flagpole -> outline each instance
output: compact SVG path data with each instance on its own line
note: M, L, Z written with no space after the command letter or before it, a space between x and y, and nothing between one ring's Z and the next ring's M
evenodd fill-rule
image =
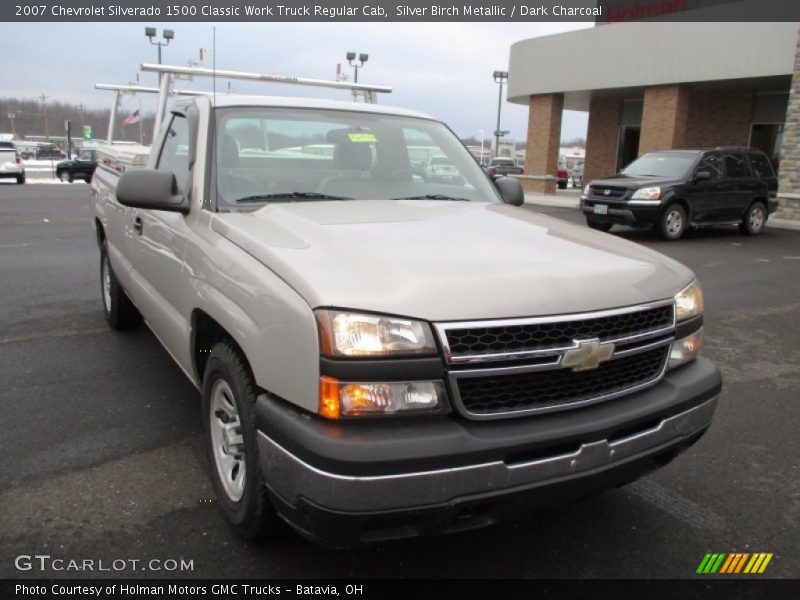
M143 133L142 110L142 104L141 97L138 98L139 102L139 128L140 140L140 144L143 145Z

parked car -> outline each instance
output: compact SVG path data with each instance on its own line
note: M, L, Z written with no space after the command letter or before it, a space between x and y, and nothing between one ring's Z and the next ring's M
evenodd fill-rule
M449 157L438 155L430 157L425 168L423 178L429 182L450 183L458 185L463 185L464 179L459 171Z
M56 144L50 143L40 143L37 147L33 158L38 159L62 159L67 157L66 153L59 148Z
M577 163L573 168L571 172L571 178L573 188L581 187L583 181L584 163Z
M20 153L16 148L12 142L6 141L0 141L0 178L15 178L18 184L24 184L26 180L25 170Z
M72 160L62 161L56 164L56 176L62 180L70 183L76 179L82 179L88 183L91 182L92 176L97 166L97 158L95 150L84 150Z
M220 510L233 529L248 539L268 535L282 519L312 540L338 547L482 527L518 513L623 484L668 462L699 439L711 423L721 389L719 370L702 355L703 305L700 285L690 269L646 247L526 210L520 181L510 177L488 178L452 131L431 116L380 105L319 100L217 95L178 99L155 141L147 167L119 172L101 162L91 183L104 315L112 329L131 329L143 319L201 393L205 441ZM411 175L405 133L435 141L444 159L466 180L458 189ZM241 151L242 121L259 132L277 131L288 148L322 133L334 148L330 156ZM118 364L118 377L147 377L130 358Z
M687 227L729 224L738 224L741 232L748 235L757 235L763 231L769 215L777 209L777 177L768 158L759 150L721 147L712 149L682 150L666 150L647 153L634 161L614 177L590 182L585 188L581 197L581 208L590 227L608 232L614 224L624 224L636 227L653 227L664 240L676 240L682 237Z
M560 165L557 169L557 185L559 189L566 189L568 184L569 172L564 165Z
M33 142L21 140L13 142L15 148L19 151L21 156L23 160L27 160L31 159L35 157L36 151L38 144L37 142Z
M524 175L524 169L520 166L511 158L500 157L496 157L490 160L487 171L489 175L495 175L506 176L511 175Z

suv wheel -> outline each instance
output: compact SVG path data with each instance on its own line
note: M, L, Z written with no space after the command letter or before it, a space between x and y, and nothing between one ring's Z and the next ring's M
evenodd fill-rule
M25 184L26 182L26 176L23 172L23 174L19 176L17 176L16 180L17 184Z
M73 179L71 173L65 170L61 172L60 176L60 180L63 182L68 183L72 183Z
M587 218L587 227L600 231L607 232L612 228L613 224L592 219Z
M257 395L257 387L245 360L237 348L227 340L215 344L211 350L203 377L203 412L207 447L213 482L220 507L226 520L237 533L246 539L265 537L275 528L278 518L269 500L259 462L254 411Z
M757 235L763 232L767 218L766 208L762 202L754 202L748 209L742 222L739 227L741 232L746 235Z
M684 209L680 204L675 203L668 206L661 216L658 226L659 234L664 240L673 241L681 238L686 228L686 213Z
M118 330L127 330L136 328L141 321L141 315L127 296L115 277L108 258L107 243L103 242L101 250L101 267L100 271L101 287L101 294L105 318L112 328Z

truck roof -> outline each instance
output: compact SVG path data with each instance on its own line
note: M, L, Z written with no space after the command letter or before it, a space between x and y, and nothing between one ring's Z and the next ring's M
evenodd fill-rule
M215 96L204 96L214 105L221 108L239 106L311 108L334 110L345 110L421 118L432 120L438 120L431 116L417 111L396 107L358 102L297 97L250 95L240 95L220 94Z

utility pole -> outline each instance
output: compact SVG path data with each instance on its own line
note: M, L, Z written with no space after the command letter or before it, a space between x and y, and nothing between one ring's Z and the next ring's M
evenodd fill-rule
M47 104L46 102L49 97L43 93L39 97L42 102L42 110L44 122L45 132L45 137L49 142L49 129L47 109Z
M8 112L7 115L10 121L12 130L12 138L16 138L15 126L15 122L16 114L13 112Z

